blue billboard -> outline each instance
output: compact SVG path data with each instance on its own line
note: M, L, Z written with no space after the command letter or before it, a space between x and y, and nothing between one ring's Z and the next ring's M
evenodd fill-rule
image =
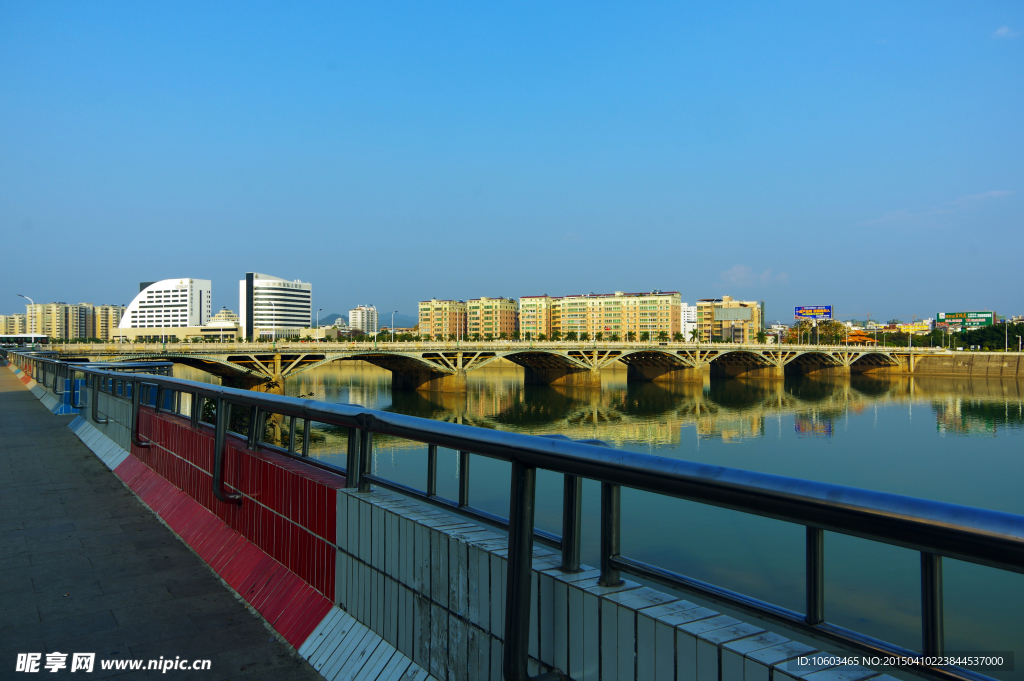
M832 305L824 305L822 306L803 306L795 308L795 320L817 320L832 319Z

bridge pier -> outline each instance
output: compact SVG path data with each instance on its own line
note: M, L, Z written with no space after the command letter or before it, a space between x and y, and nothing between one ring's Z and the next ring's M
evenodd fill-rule
M704 383L704 372L700 369L691 367L630 363L627 367L627 382L654 382L661 383L694 382Z
M524 367L524 383L536 385L558 385L588 387L601 387L601 369L580 369L564 367L536 367L528 365Z
M408 390L459 393L467 392L466 370L460 368L455 373L445 374L430 371L426 369L421 371L397 370L392 370L392 390Z

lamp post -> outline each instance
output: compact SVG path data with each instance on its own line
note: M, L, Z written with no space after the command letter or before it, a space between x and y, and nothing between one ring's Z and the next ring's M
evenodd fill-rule
M1021 342L1022 336L1018 335L1016 336L1018 339L1018 351L1020 354L1021 350Z
M394 327L394 315L398 312L393 310L392 314L391 327L391 341L393 344L395 336Z
M34 308L34 300L31 298L22 294L16 294L17 296L22 297L30 301L30 303ZM27 316L26 322L30 321L30 320L34 322L34 309L33 311L33 315L30 317ZM33 328L29 328L28 331L30 335L34 333L35 329ZM36 326L33 322L32 327Z
M318 330L319 326L319 315L323 308L319 308L316 314L316 324L315 328Z

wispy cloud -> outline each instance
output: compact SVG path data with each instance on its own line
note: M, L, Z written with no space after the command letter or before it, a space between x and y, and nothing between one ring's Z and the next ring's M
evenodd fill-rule
M961 209L984 202L1000 199L1012 195L1013 191L999 190L994 190L986 192L963 196L945 203L917 210L903 209L888 212L877 218L863 222L862 225L872 225L888 223L903 223L907 224L927 222L929 218L957 213Z
M783 272L776 273L770 268L758 273L748 266L741 264L737 264L719 274L720 280L725 283L740 287L759 285L768 285L774 283L786 283L789 278L787 273Z
M1015 38L1021 35L1020 31L1015 30L1008 26L1003 26L993 32L992 37L996 39L1004 39Z

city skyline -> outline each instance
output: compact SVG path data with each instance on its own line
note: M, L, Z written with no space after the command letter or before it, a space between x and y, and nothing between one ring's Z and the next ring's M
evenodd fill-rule
M245 271L271 272L316 284L315 307L341 314L360 301L412 317L419 299L678 289L685 300L726 295L766 301L766 318L786 320L793 306L831 304L839 316L907 319L949 309L1020 313L1013 254L1024 252L1024 130L1024 8L1017 4L864 6L803 4L771 9L753 3L726 7L593 5L585 13L569 6L402 8L256 5L244 15L219 7L2 5L0 27L0 153L0 230L24 256L35 243L54 245L45 272L35 257L10 257L0 273L0 310L21 313L20 293L41 301L130 303L136 282L190 274L213 279L213 309L237 307L232 284Z

